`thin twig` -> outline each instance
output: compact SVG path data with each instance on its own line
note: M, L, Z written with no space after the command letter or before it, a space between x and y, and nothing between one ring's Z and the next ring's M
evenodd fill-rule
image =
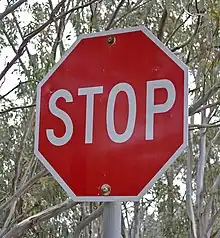
M53 57L54 62L56 59L57 48L60 44L61 43L62 43L62 36L64 31L65 25L65 18L64 16L61 20L60 18L59 26L56 20L55 22L56 32L57 36L53 45L52 48L51 53L52 51ZM61 9L62 14L65 10L65 6L64 3ZM49 0L51 9L53 9L52 2L52 0ZM63 44L62 44L62 48L64 48Z
M35 82L32 80L26 80L28 81L20 82L14 87L6 93L4 95L0 96L0 100L1 100L7 96L15 90L21 86L30 82Z
M73 8L63 13L56 17L56 15L60 9L61 5L62 7L62 1L55 7L53 12L51 14L49 19L38 28L37 29L33 31L25 37L18 50L16 55L13 58L6 66L0 74L0 80L3 78L8 71L21 56L22 56L26 49L26 47L30 40L34 37L40 32L42 31L53 22L58 20L75 11L86 7L95 2L99 1L101 0L93 0L89 2L79 6Z
M192 116L198 109L199 108L207 102L220 88L220 84L218 81L217 83L213 85L213 87L208 90L204 95L204 96L199 99L191 106L190 105L189 112L189 116Z
M28 1L26 0L19 0L19 1L14 4L15 5L9 6L7 7L3 13L0 13L0 19L1 21L4 17L13 12L24 3Z
M183 22L178 25L168 37L168 39L166 41L165 45L167 46L169 42L171 39L182 26L187 22L190 17L189 15Z
M69 14L75 11L86 7L91 5L92 4L96 2L100 2L100 0L91 0L93 1L89 1L89 2L79 6L73 8L61 14L54 19L55 21L60 19Z
M13 21L14 21L19 33L23 42L24 38L24 36L22 32L21 28L18 22L17 18L14 11L13 13L12 11ZM33 61L32 61L30 52L27 46L24 48L26 48L27 54L29 58L31 66L32 66L33 69L34 67ZM7 0L8 2L9 4L9 0Z
M11 38L8 34L3 25L2 26L1 28L8 41L12 48L15 54L17 54L17 51L13 42L11 39ZM20 57L19 59L19 63L20 61L21 66L23 69L26 75L28 76L28 71L25 65L21 59Z
M1 111L0 110L0 115L13 111L21 109L24 109L34 107L37 105L35 104L29 104L31 105L21 106L14 107Z
M213 128L220 127L220 123L216 123L218 124L191 124L189 125L189 129L196 129L199 128L197 129L204 128Z
M143 1L138 2L138 4L134 4L136 5L120 17L117 19L112 23L112 27L114 27L114 26L128 15L134 11L142 7L151 1L152 0L148 0L148 1L141 3Z
M184 1L180 0L180 2L185 12L189 15L194 17L197 16L203 16L206 14L200 13L199 14L198 8L196 3L196 7L197 13L192 13L188 11L183 3L183 2Z
M177 46L170 50L173 52L174 52L180 49L185 47L186 46L193 40L197 33L200 25L201 16L198 16L195 30L194 31L190 38L183 43Z
M217 101L217 102L210 104L208 104L197 109L194 113L197 113L202 111L208 108L212 108L216 106L220 105L220 101Z
M116 9L112 15L108 24L106 28L106 30L109 30L112 26L113 22L117 15L119 11L123 4L124 4L125 0L121 0L116 8Z

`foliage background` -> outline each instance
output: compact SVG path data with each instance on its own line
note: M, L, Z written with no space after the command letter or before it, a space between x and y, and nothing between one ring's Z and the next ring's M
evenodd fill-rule
M144 25L149 29L184 62L189 66L191 79L189 94L190 101L189 114L189 145L187 149L182 155L155 185L141 201L136 203L126 202L122 203L122 236L126 238L165 237L186 238L220 238L220 232L220 158L219 122L220 114L219 108L220 100L220 4L219 0L91 0L47 0L43 1L11 0L0 0L0 150L0 237L103 237L102 220L103 205L99 203L76 203L68 199L65 193L34 156L33 150L35 107L35 90L37 84L80 34L140 25Z

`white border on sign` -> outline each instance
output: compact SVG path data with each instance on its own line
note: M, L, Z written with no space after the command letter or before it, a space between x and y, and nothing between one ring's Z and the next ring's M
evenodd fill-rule
M149 31L145 26L141 26L131 28L112 30L98 33L94 33L85 35L81 35L71 47L66 51L64 55L59 61L50 71L37 86L36 112L35 138L34 153L42 163L67 193L74 201L89 202L87 201L102 202L131 201L136 201L140 200L162 175L168 168L181 154L187 146L188 142L188 67L172 52ZM184 71L184 126L183 143L171 157L167 162L150 181L144 188L137 196L99 196L77 197L74 193L49 163L38 150L40 117L40 102L41 88L43 85L68 56L79 43L83 39L92 38L96 37L124 33L135 32L137 31L141 31L149 38L165 53Z

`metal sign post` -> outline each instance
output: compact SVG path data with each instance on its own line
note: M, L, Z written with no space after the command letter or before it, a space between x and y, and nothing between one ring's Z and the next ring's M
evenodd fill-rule
M106 202L104 205L104 211L103 215L104 221L104 233L103 238L120 238L121 236L121 203L119 202Z

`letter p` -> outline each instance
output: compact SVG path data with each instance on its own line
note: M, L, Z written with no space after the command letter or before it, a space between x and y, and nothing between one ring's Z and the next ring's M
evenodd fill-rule
M170 80L166 79L160 79L162 80L147 81L146 98L146 130L145 139L148 140L153 140L154 138L154 114L159 113L163 113L169 111L172 107L175 101L176 97L176 92L175 88L173 84ZM165 103L161 104L155 104L154 99L154 95L155 89L159 89L162 88L166 90L167 92L167 99Z

